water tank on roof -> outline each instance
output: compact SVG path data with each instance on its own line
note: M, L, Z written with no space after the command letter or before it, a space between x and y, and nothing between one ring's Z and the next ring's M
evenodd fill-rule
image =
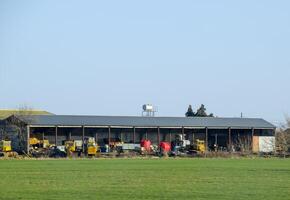
M149 104L144 104L143 107L143 111L153 111L153 105Z
M144 104L142 107L143 111L142 112L142 116L154 117L152 116L154 116L156 111L155 107L151 104Z

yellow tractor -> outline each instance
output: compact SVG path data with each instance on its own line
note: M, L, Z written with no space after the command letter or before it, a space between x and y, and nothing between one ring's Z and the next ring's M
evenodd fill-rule
M69 141L65 141L64 145L65 145L66 152L68 156L72 156L72 155L76 150L76 146L74 141L72 140L67 140Z
M96 140L92 137L90 137L86 139L85 144L86 148L85 149L87 156L96 156L98 151L99 151L99 148L95 141Z
M0 156L9 157L17 157L18 153L17 155L17 152L12 151L11 142L10 140L1 140L0 143Z
M10 140L1 140L0 143L0 151L3 152L8 152L12 151L11 142Z
M66 140L65 142L64 140L65 151L66 149L67 156L71 157L72 156L78 156L80 157L82 153L83 149L83 144L82 140Z
M205 153L205 142L204 140L196 139L194 143L190 145L188 150L190 154L201 154Z
M196 142L197 152L204 153L205 151L205 142L206 141L197 139Z
M87 147L87 155L90 156L96 156L97 150L97 149L96 145L92 144L88 144Z

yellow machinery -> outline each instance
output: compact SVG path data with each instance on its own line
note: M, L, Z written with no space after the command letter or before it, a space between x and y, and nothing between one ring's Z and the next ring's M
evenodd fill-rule
M65 146L67 153L71 153L76 151L76 146L74 141L72 140L67 140L69 141L65 141Z
M50 145L49 140L41 140L40 143L43 148L48 148L52 145Z
M49 151L52 146L47 139L43 139L41 140L35 137L30 137L32 138L29 138L30 151L29 152L32 156L36 157L49 156L50 151Z
M11 142L10 140L1 140L0 143L0 152L8 152L12 151Z
M32 137L34 138L29 138L29 143L31 146L40 144L40 140L36 139L38 138Z
M204 153L205 151L205 142L206 141L197 139L196 142L197 152Z
M12 151L11 141L9 140L1 140L0 143L0 156L11 157L17 157L18 155L18 153L14 151Z
M99 150L99 148L95 141L95 138L91 137L90 137L86 139L86 152L87 156L96 156L96 155Z
M49 144L49 140L45 139L44 140L40 140L34 137L32 138L30 138L29 141L30 146L34 147L33 148L37 147L38 148L47 148L51 147L50 142Z
M88 144L87 147L87 155L90 156L95 156L97 152L97 146L93 144Z
M83 144L82 140L66 140L68 141L64 141L65 149L65 150L67 154L67 156L74 156L76 155L81 156L81 153L83 149Z

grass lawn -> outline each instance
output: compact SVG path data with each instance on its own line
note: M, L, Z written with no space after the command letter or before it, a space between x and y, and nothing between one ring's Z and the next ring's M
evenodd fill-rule
M0 199L6 200L27 199L63 199L75 200L82 199L113 199L117 200L122 199L225 199L231 200L244 199L253 200L257 199L261 200L277 200L290 199L290 159L105 159L93 160L86 159L82 160L0 160Z

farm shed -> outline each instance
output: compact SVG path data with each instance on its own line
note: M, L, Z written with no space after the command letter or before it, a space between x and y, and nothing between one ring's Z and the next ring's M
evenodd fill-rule
M151 140L153 144L158 144L162 141L172 142L176 134L184 134L188 140L192 140L200 139L205 141L207 151L211 151L218 146L219 150L228 151L242 151L247 150L259 152L259 148L253 138L266 137L274 137L275 133L275 126L265 120L257 118L229 118L207 117L151 117L129 116L89 116L67 115L13 115L5 120L5 123L20 127L22 137L25 144L24 150L29 151L29 144L26 140L32 137L36 137L40 139L45 138L49 140L51 144L62 145L62 141L70 139L82 140L86 137L94 137L99 145L104 145L116 140L120 140L126 143L139 143L143 139L147 139Z

